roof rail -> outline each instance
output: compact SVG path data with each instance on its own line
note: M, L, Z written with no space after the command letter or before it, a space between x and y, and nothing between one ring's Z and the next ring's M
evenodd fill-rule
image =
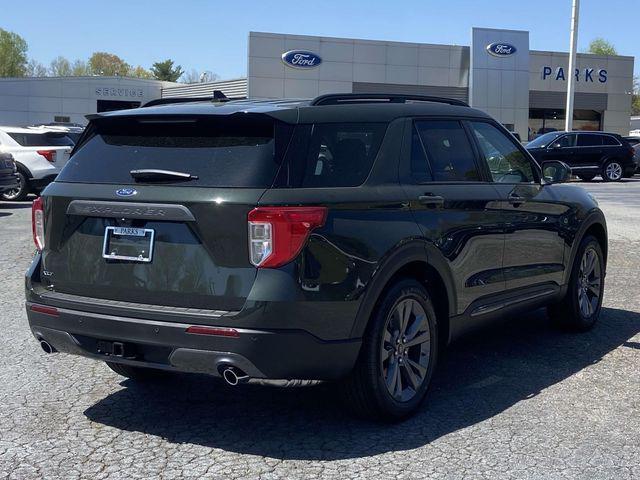
M218 90L214 90L212 97L171 97L155 99L148 102L141 106L142 108L160 105L180 103L195 102L202 102L206 101L215 102L225 102L230 100L222 91Z
M357 93L345 93L341 94L327 94L319 96L312 100L310 106L331 105L371 103L406 103L409 101L445 103L452 105L468 107L468 104L460 100L442 97L424 95L404 94Z

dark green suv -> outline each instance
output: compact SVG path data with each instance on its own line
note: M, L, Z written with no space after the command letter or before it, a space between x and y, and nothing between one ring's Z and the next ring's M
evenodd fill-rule
M494 319L545 305L560 324L580 330L590 329L599 316L603 294L607 249L606 221L592 198L578 186L556 184L567 179L571 170L558 160L539 166L507 130L487 115L455 100L430 97L344 94L323 96L311 101L289 100L174 103L94 115L63 171L33 204L34 236L38 252L26 277L26 307L31 330L46 352L68 352L104 361L118 373L141 381L159 370L209 373L234 384L255 379L337 380L358 413L396 419L413 412L425 397L441 348L463 333Z

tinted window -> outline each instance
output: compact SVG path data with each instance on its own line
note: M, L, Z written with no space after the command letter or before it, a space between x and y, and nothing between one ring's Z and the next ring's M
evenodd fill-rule
M279 166L281 144L286 144L290 127L282 124L274 124L270 118L261 116L256 118L228 119L191 119L181 122L141 123L133 119L121 119L116 122L105 121L91 126L92 134L87 140L80 144L58 177L58 181L96 183L135 184L129 172L135 169L162 169L189 173L199 178L188 182L163 182L183 186L249 187L270 187Z
M578 143L577 141L578 146L598 146L602 145L602 136L595 134L579 134L578 137Z
M575 134L569 134L563 136L559 138L557 143L559 143L561 147L566 148L575 147L577 143L577 135Z
M518 149L512 139L494 126L488 123L482 122L472 122L471 124L482 153L489 167L494 182L510 183L531 182L535 180L531 163L529 159Z
M414 180L419 183L426 182L433 180L422 141L414 125L412 133L411 156L411 173Z
M423 144L431 169L434 181L476 181L480 179L474 160L474 154L465 131L459 121L417 121L416 126Z
M605 135L606 136L602 136L603 144L603 145L614 146L618 146L620 145L618 141L618 140L611 136Z
M289 155L294 165L291 166L293 174L288 182L290 186L299 187L337 187L356 186L363 183L370 171L386 130L386 124L376 123L363 123L359 124L350 123L346 124L316 124L312 126L303 125L298 127L297 137L301 137L300 132L304 132L307 142L301 141L301 145L294 148L301 152L305 162L300 162L296 154Z
M7 134L15 140L19 144L26 147L49 146L73 146L74 142L63 133L29 133L7 132Z
M555 140L562 132L550 132L552 133L547 133L536 138L527 144L525 148L544 148Z

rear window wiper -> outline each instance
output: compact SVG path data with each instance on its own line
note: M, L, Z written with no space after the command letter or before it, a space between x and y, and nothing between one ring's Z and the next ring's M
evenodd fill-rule
M198 176L183 172L166 170L156 169L137 169L130 171L130 175L137 181L168 181L175 180L182 181L197 180Z

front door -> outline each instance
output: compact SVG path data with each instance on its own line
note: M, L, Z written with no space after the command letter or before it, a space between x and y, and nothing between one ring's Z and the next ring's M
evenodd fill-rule
M412 210L427 244L427 261L442 261L448 266L456 286L456 312L449 312L453 315L464 313L475 300L502 292L505 286L502 270L504 239L499 196L492 183L486 181L477 165L477 151L464 124L457 120L443 120L426 119L407 122L401 177Z
M541 185L538 170L523 149L493 123L482 121L472 121L469 126L473 132L482 155L486 161L493 182L500 195L500 207L505 223L505 247L503 269L507 290L547 284L558 285L562 283L564 271L564 241L561 235L569 207L560 202L552 187Z

